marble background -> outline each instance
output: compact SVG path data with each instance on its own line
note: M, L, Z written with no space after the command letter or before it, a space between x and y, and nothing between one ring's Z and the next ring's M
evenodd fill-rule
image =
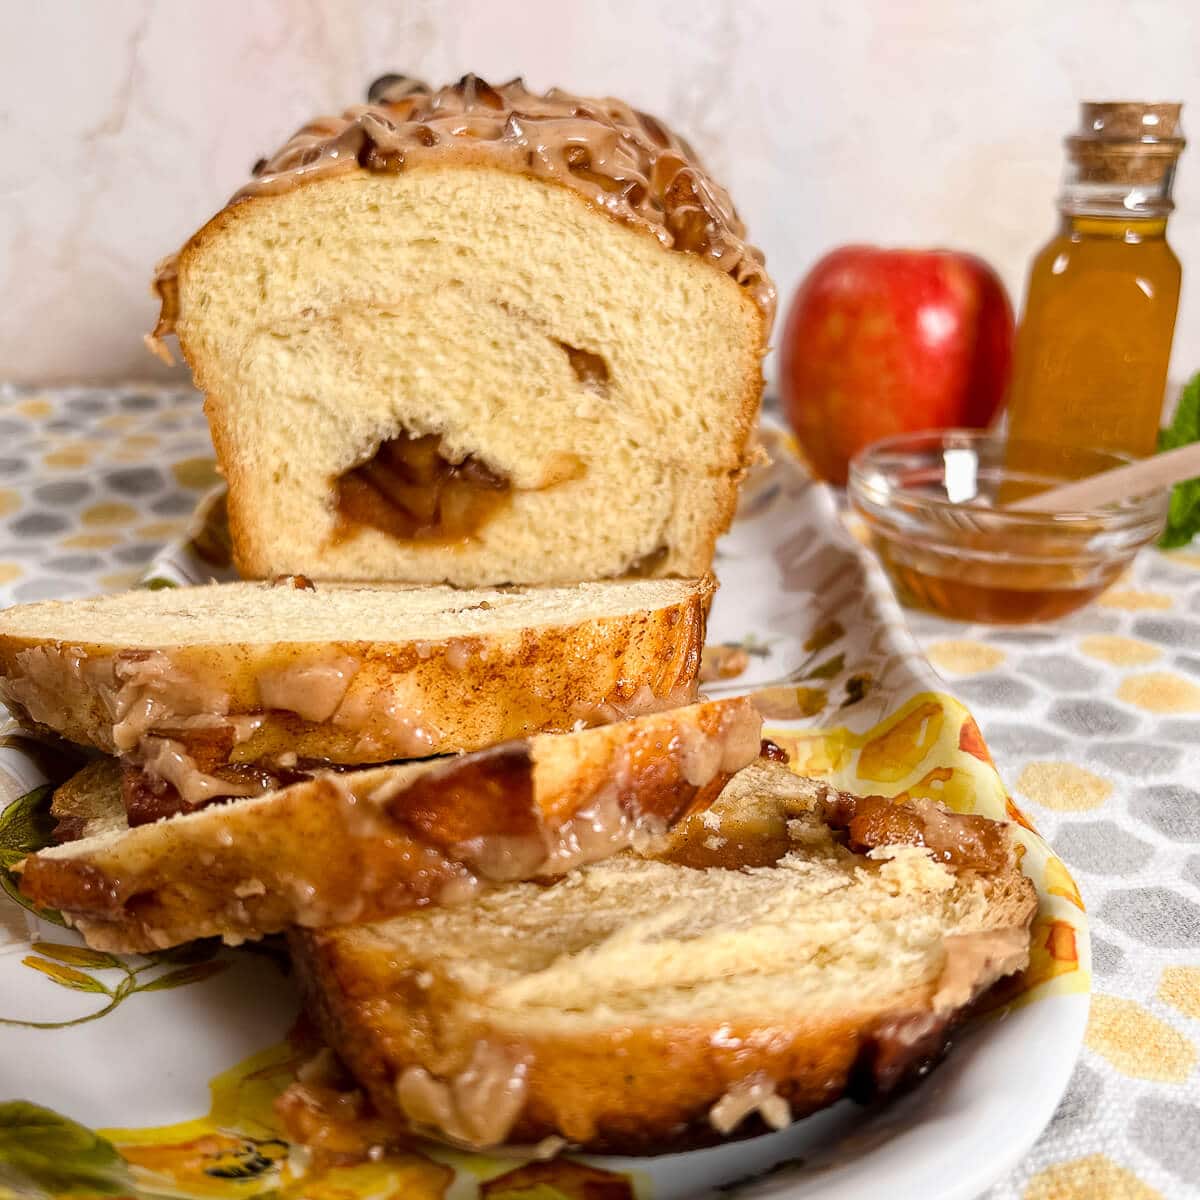
M1200 6L1193 0L1009 0L1001 5L959 0L649 0L622 4L604 0L397 0L384 4L308 0L107 1L0 0L0 285L9 302L0 311L0 376L19 381L102 380L152 375L161 370L143 351L139 336L153 321L147 282L153 264L202 222L241 181L252 163L311 115L357 100L375 75L394 69L444 82L470 69L499 80L521 72L532 85L620 95L679 124L728 183L785 295L823 250L849 240L972 248L994 262L1019 297L1027 261L1052 230L1063 134L1074 124L1077 99L1122 95L1186 101L1185 120L1200 140ZM1200 270L1200 150L1184 153L1171 239L1187 267ZM1186 291L1177 332L1173 376L1180 379L1200 367L1200 288Z

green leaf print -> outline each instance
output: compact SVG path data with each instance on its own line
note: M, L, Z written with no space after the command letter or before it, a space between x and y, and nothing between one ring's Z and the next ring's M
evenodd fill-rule
M200 982L224 971L232 964L226 959L214 960L220 945L214 940L179 947L130 960L78 946L46 942L35 943L34 947L47 957L28 955L21 962L64 988L105 996L108 1002L94 1011L74 1018L46 1022L0 1017L0 1025L17 1026L34 1029L57 1029L83 1024L105 1016L130 996L140 993L169 990ZM112 987L77 967L120 971L123 977ZM164 966L175 967L152 977L146 975ZM3 1200L3 1182L0 1178L0 1200Z
M129 1194L133 1191L127 1167L111 1143L85 1127L52 1111L25 1101L0 1102L0 1184L27 1195L35 1188L52 1196L68 1196L74 1193L108 1195Z
M145 984L139 984L136 990L140 992L148 992L171 989L202 981L226 970L230 964L226 961L210 961L197 963L174 970L158 977Z
M11 803L0 815L0 865L8 869L28 854L51 844L55 822L49 811L49 798L54 789L52 785L45 785L27 793Z
M21 959L24 965L40 972L62 986L75 990L110 995L110 990L103 984L86 974L71 967L31 955Z
M52 835L56 823L49 808L53 785L44 785L25 794L12 802L0 815L0 889L18 904L45 920L62 927L67 923L56 910L38 908L19 891L12 867L27 855L52 844Z
M122 963L120 959L111 954L93 950L86 947L40 941L33 943L33 949L47 958L76 967L85 967L93 969L122 969Z

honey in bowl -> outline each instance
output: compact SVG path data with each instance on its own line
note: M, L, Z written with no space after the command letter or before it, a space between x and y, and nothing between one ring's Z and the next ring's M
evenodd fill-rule
M1092 512L1051 514L1011 511L1004 507L1011 496L1036 494L1065 482L1123 465L1130 457L1110 451L1056 448L1054 453L1034 442L1011 447L1004 439L980 431L944 430L887 439L867 449L850 465L849 502L865 523L870 542L904 604L963 621L1018 624L1057 619L1086 605L1114 581L1140 547L1156 538L1165 520L1167 496L1160 492ZM1053 462L1053 469L1012 465Z
M1003 565L976 567L960 576L955 573L955 563L935 555L909 554L884 537L872 532L871 544L888 572L900 603L954 619L995 624L1021 624L1053 620L1082 608L1107 588L1123 570L1123 563L1078 579L1053 567L1046 568L1043 584L1039 586L1037 570L1023 576L1019 586L1012 586L1012 572Z

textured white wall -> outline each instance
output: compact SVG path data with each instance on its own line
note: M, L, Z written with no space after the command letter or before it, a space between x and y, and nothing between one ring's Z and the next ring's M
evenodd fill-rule
M401 0L359 4L334 0L78 1L0 0L0 378L28 380L112 379L156 373L139 340L154 315L146 286L153 264L202 222L239 185L251 164L310 116L358 100L374 76L395 69L442 83L471 69L491 79L523 74L532 85L617 94L679 125L729 186L786 297L807 267L828 247L851 241L968 247L995 263L1019 302L1026 262L1052 231L1063 134L1075 123L1077 99L1126 96L1183 100L1196 145L1183 156L1171 240L1185 265L1185 286L1172 373L1179 378L1200 367L1200 4L1195 0L857 0Z

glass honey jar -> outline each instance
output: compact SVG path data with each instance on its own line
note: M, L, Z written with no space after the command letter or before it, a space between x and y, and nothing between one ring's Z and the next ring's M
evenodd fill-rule
M1058 233L1040 252L1032 265L1017 342L1008 405L1009 433L1017 456L1019 444L1084 449L1107 449L1143 457L1155 451L1181 282L1181 266L1165 238L1176 161L1185 144L1179 130L1180 103L1084 102L1080 130L1066 139L1068 165L1059 207L1063 219ZM1009 464L1045 468L1053 464Z

